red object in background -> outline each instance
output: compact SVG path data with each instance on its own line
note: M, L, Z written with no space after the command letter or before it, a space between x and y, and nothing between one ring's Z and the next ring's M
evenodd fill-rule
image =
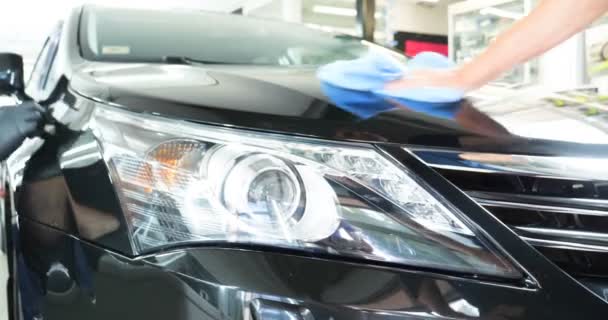
M405 52L406 55L412 57L421 52L428 51L435 52L443 55L447 57L448 55L448 45L446 44L431 42L412 40L407 40L404 42Z

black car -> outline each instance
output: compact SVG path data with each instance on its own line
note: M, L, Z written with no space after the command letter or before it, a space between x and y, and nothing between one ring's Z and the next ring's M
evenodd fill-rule
M138 10L87 6L77 9L49 35L25 87L18 55L0 54L3 67L2 87L19 100L34 99L47 110L47 122L55 128L41 138L27 140L7 161L2 173L4 224L9 271L9 310L11 319L251 319L353 320L374 319L607 319L608 262L608 149L605 145L534 138L519 135L476 102L467 100L451 104L428 104L412 101L373 101L360 92L339 92L344 99L338 104L315 76L318 67L333 61L355 59L375 50L402 59L398 54L356 38L326 34L298 25L202 12ZM547 99L536 102L564 118L574 117L582 102L563 94L558 108ZM515 110L522 97L507 99ZM375 110L362 116L355 110Z

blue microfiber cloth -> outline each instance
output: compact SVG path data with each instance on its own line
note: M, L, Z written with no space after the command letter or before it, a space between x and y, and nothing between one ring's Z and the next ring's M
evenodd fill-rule
M322 82L330 84L334 86L350 90L365 91L374 91L383 89L386 83L401 78L406 71L405 65L397 60L396 58L376 51L372 51L358 59L352 60L338 61L321 67L317 72L317 76Z
M452 119L464 94L462 90L450 88L426 87L395 90L385 90L384 86L389 82L404 77L413 70L420 69L443 69L455 67L453 63L447 58L439 54L431 52L424 52L417 55L405 65L394 57L380 52L372 51L363 57L355 60L345 61L340 61L321 67L317 73L323 91L336 105L362 118L366 119L384 111L395 108L395 104L387 103L387 99L393 101L417 112L423 112L436 117Z
M341 108L363 119L367 119L372 117L379 113L396 108L396 105L392 104L383 97L377 95L370 91L360 90L353 90L340 87L324 82L321 82L321 88L326 95L331 98L332 102Z
M453 120L456 116L456 114L461 108L461 100L451 102L433 103L428 102L396 98L392 101L399 103L403 107L417 112L424 113L430 116L449 120ZM380 111L379 113L384 111Z

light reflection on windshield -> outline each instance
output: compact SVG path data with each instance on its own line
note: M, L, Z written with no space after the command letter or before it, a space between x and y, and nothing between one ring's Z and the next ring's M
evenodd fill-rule
M358 58L366 54L373 47L380 50L380 46L347 35L336 35L315 30L302 25L240 16L212 13L163 10L117 9L96 6L85 8L81 25L80 40L83 56L86 60L121 62L165 62L165 57L177 57L186 60L216 63L254 65L299 66L319 66L339 60L349 60ZM394 55L404 57L388 49L384 49Z

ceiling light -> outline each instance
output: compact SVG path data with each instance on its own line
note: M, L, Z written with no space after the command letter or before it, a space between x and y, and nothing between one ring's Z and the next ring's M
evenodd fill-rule
M351 8L337 7L318 5L314 5L312 10L314 13L325 14L334 15L345 16L354 17L358 14L357 13L356 9Z
M357 13L356 9L340 7L336 7L319 5L315 5L312 9L314 13L322 14L335 15L349 17L356 17ZM375 12L374 17L378 19L382 17L382 12Z

